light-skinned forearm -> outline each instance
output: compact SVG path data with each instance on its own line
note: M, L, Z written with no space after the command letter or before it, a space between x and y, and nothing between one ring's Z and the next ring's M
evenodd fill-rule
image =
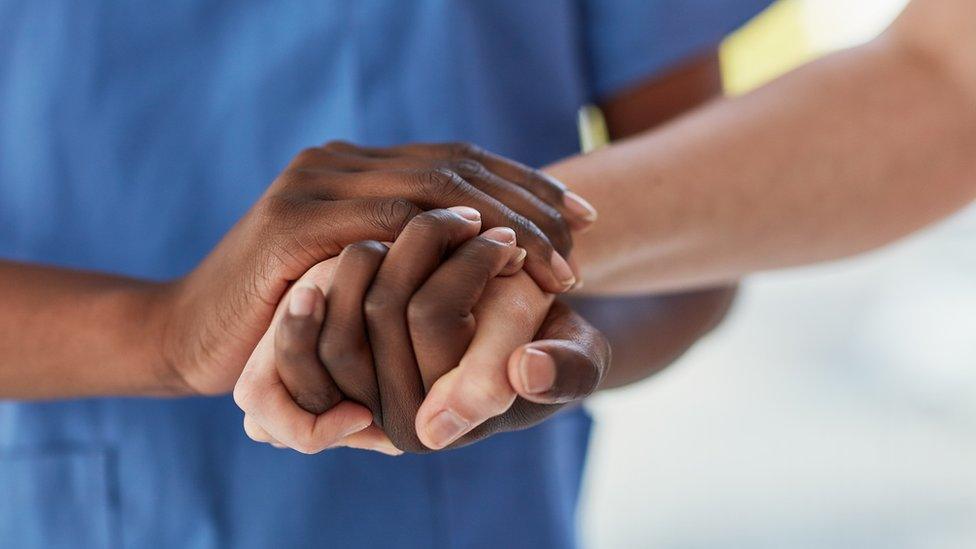
M960 44L926 47L933 40L915 28L931 6L970 6L965 0L917 0L909 14L910 32L896 30L865 46L831 56L797 70L744 97L721 100L658 130L628 139L590 155L572 158L546 169L593 202L602 216L592 231L578 238L574 256L583 268L586 292L598 294L654 291L697 287L735 280L748 273L844 257L881 246L945 216L969 203L976 194L976 95L965 63L951 61ZM963 23L950 30L941 27L976 48L973 39L962 37Z
M175 391L165 376L159 348L161 337L157 305L163 286L118 277L0 261L0 369L0 399L31 399L123 395L167 395Z

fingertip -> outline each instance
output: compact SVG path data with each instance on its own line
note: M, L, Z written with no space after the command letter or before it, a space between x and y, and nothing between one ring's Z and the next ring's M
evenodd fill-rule
M326 304L324 295L320 289L314 285L303 284L295 287L290 291L284 313L278 317L276 332L279 338L284 337L300 337L314 325L319 325L324 321ZM280 339L276 339L276 343L280 343Z
M446 408L434 414L417 432L418 437L423 444L432 450L439 450L446 447L472 429L472 424L450 408Z
M486 239L507 246L514 246L516 243L516 235L515 231L508 227L494 227L484 232L481 236Z
M288 311L290 316L298 318L304 318L313 315L322 295L320 290L314 285L303 283L293 288L289 298Z
M561 286L563 291L570 289L576 282L576 276L572 268L565 258L554 249L551 254L550 261L553 275Z
M532 395L541 395L551 390L555 384L557 372L555 362L551 355L539 349L527 347L522 352L518 362L518 378L523 391Z
M525 261L525 268L542 290L551 293L563 293L570 290L576 282L576 278L568 262L557 251L552 250L548 258L541 258L537 255L529 254Z
M565 191L563 195L563 203L564 207L586 226L592 225L598 219L598 212L590 203L577 194L571 191Z
M563 404L583 397L577 378L580 374L576 368L579 364L562 347L562 342L536 341L521 347L510 356L507 373L510 383L521 398L540 404Z
M469 222L476 223L481 223L481 213L477 210L473 208L465 206L455 206L455 207L446 208Z
M522 270L524 266L527 252L523 247L515 247L512 255L508 262L500 273L500 276L511 276Z
M540 289L547 293L557 294L564 293L570 289L572 285L560 281L554 273L551 257L543 257L533 252L529 252L524 262L523 268L537 284Z

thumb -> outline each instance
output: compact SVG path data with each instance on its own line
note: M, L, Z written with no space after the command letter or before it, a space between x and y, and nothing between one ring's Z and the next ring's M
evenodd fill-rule
M537 340L519 347L510 357L508 363L508 375L511 386L523 399L542 404L557 404L569 402L587 397L597 389L609 369L611 354L609 343L605 336L562 302L555 301L537 335Z

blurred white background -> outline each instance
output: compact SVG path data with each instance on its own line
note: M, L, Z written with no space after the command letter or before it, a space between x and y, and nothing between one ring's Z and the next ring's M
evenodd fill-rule
M641 385L597 398L591 407L597 419L582 509L583 537L588 548L845 548L931 549L976 547L976 207L937 227L871 256L826 266L758 276L749 280L729 321L670 370ZM905 0L790 0L792 14L799 13L809 47L821 52L862 41L881 30L904 4Z

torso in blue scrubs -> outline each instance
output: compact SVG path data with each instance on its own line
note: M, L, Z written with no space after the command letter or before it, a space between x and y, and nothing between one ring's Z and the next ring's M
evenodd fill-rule
M322 0L299 2L48 0L0 0L0 257L101 270L157 279L181 276L193 267L258 197L292 155L305 146L339 138L370 144L393 144L410 141L466 140L537 166L575 152L574 113L582 103L610 94L712 45L766 3L759 0L483 0ZM567 412L534 429L498 436L470 448L436 455L393 458L347 449L310 457L253 443L243 435L240 412L229 398L163 400L114 398L48 403L0 403L0 547L574 547L574 515L590 425L582 411Z

